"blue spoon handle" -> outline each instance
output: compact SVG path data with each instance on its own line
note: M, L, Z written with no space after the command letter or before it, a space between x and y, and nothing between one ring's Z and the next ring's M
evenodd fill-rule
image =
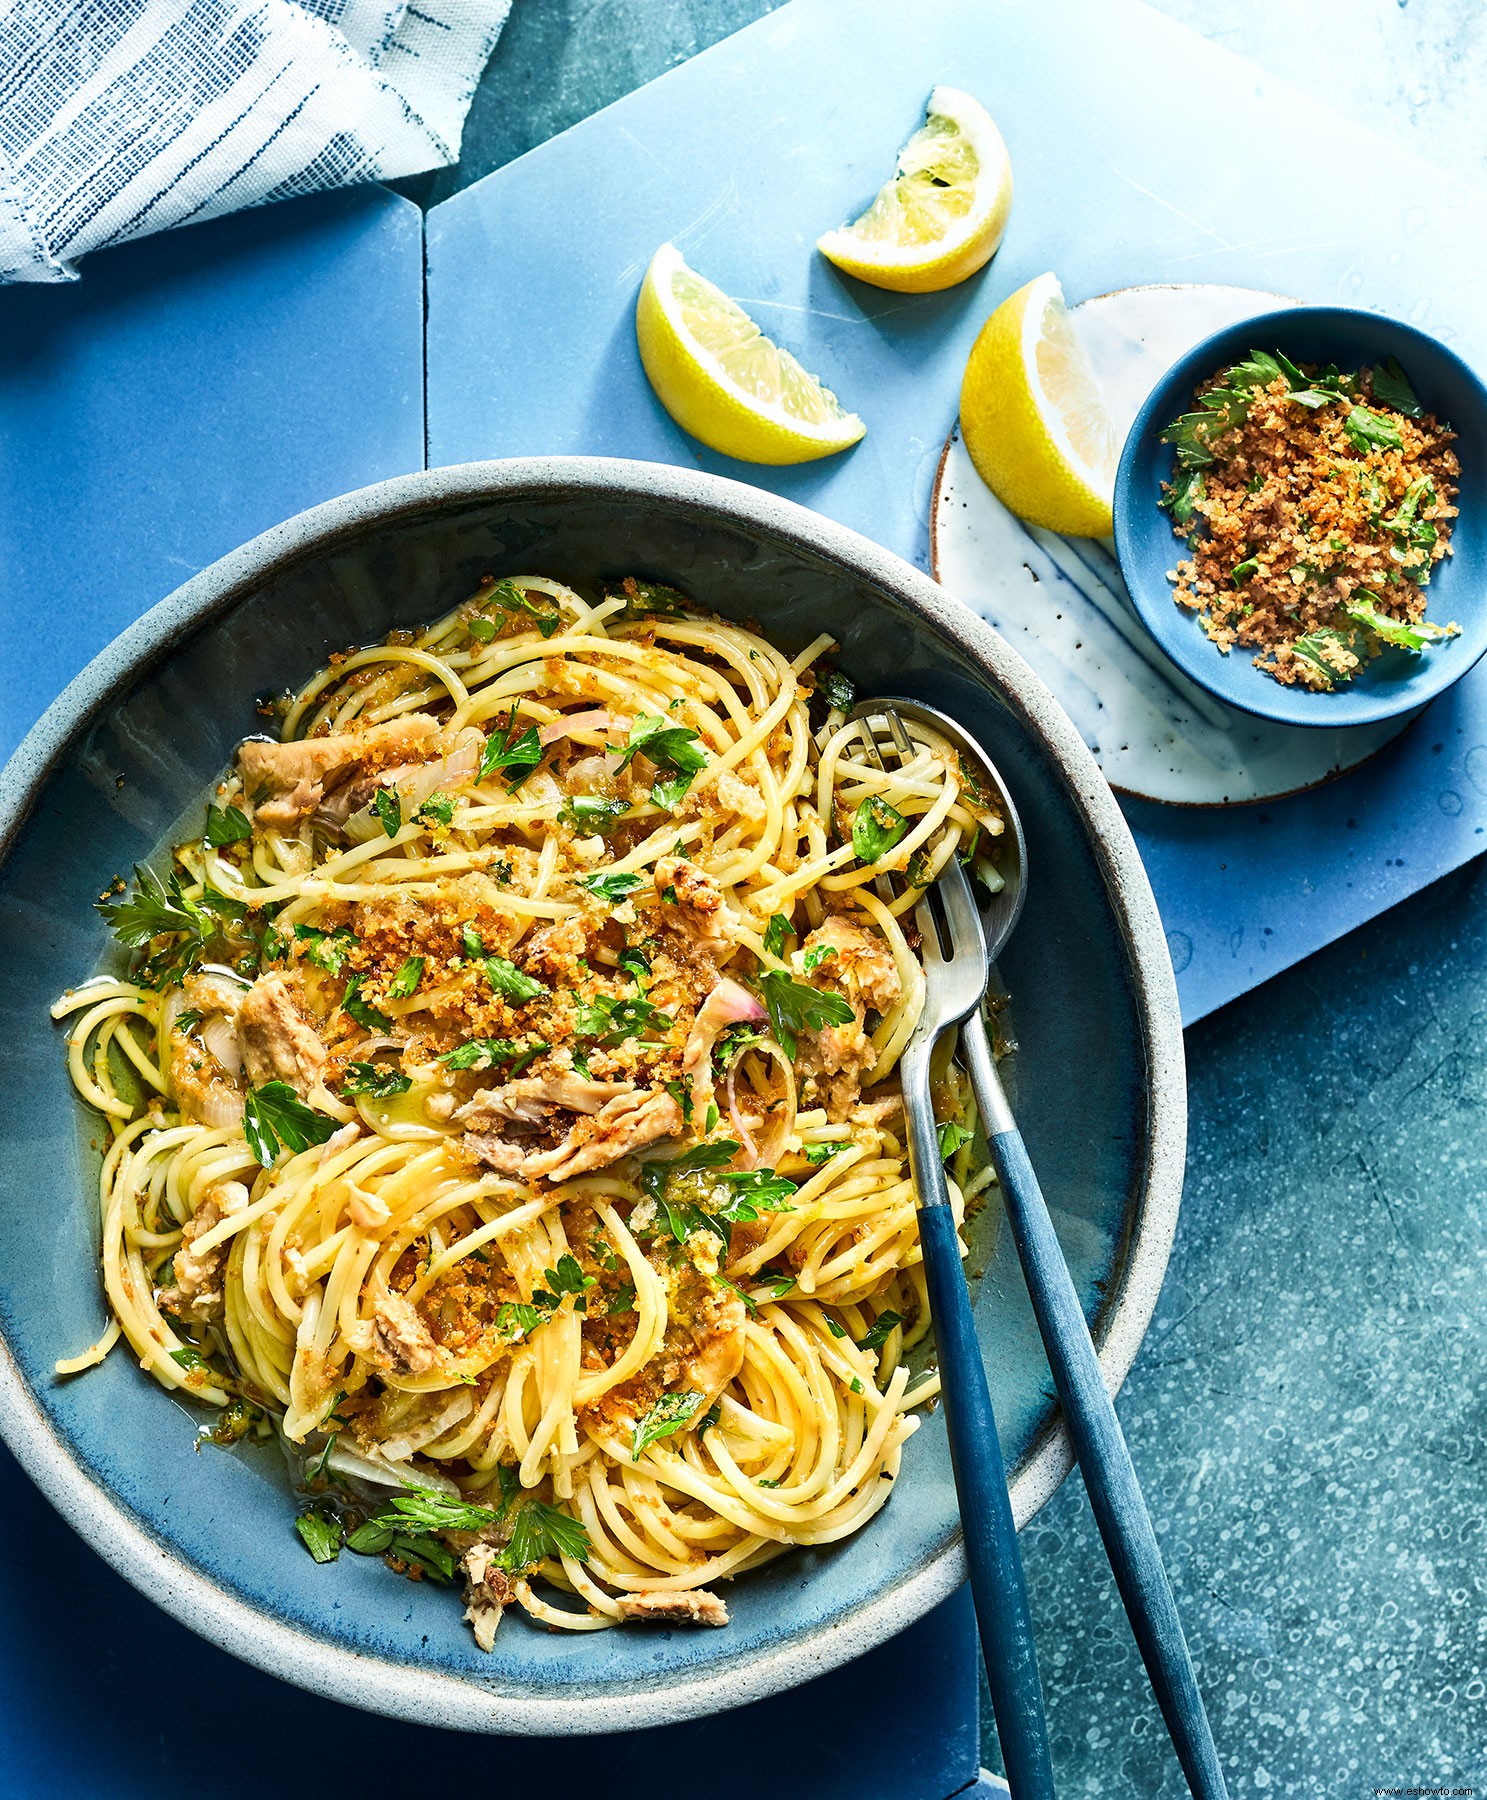
M913 1173L920 1200L918 1223L943 1385L943 1401L963 1529L965 1552L1001 1752L1013 1800L1053 1800L1054 1786L1027 1593L998 1435L933 1121L926 1064L907 1057L902 1067Z
M979 1013L962 1026L962 1044L1003 1191L1004 1204L1069 1431L1101 1535L1151 1683L1191 1791L1200 1800L1227 1800L1217 1752L1176 1606L1132 1460L1100 1368L1081 1305L1021 1135L1011 1116Z

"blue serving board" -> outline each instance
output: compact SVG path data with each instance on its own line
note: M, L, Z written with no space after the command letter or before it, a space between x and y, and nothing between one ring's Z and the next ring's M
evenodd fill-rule
M196 572L259 532L326 498L421 465L423 456L421 218L416 206L381 188L370 187L247 213L90 257L85 279L66 285L24 285L0 289L0 617L25 636L25 654L10 657L0 704L0 761L75 673L123 628Z
M257 211L94 256L78 285L0 290L0 615L15 646L0 693L0 758L90 655L190 574L261 530L325 498L422 465L422 235L416 207L372 187ZM24 1800L68 1794L161 1800L207 1792L223 1800L282 1784L282 1742L317 1745L314 1784L335 1790L338 1744L354 1740L391 1782L416 1785L431 1761L454 1753L475 1768L496 1753L504 1785L536 1792L574 1750L539 1739L501 1744L363 1716L240 1666L150 1605L77 1541L0 1447L0 1502L25 1553L0 1560L0 1791ZM975 1631L964 1592L864 1659L751 1709L746 1729L736 1715L596 1742L613 1800L656 1794L658 1767L706 1767L714 1800L740 1800L756 1791L759 1764L729 1753L744 1728L771 1759L804 1770L814 1800L858 1800L867 1767L898 1800L942 1800L977 1780L979 1756ZM139 1669L210 1691L212 1703L170 1716L140 1702ZM850 1721L850 1732L820 1733L821 1717Z
M428 457L433 464L538 452L603 453L701 465L811 504L927 567L929 495L969 347L984 317L1014 288L1051 266L1071 299L1143 282L1211 280L1372 307L1413 320L1480 365L1487 361L1487 208L1476 192L1132 0L854 0L797 0L437 207L428 218ZM1479 671L1371 764L1313 793L1253 808L1195 812L1132 802L1127 807L1169 932L1186 1019L1197 1019L1479 852L1487 825L1487 671ZM672 424L646 385L633 342L634 296L651 253L668 238L800 356L870 425L865 442L839 458L783 471L743 465L703 449ZM944 295L888 295L840 275L812 250L817 235L862 207L940 80L974 92L996 117L1011 150L1017 189L1007 240L986 272ZM1179 118L1212 120L1213 129L1176 129Z

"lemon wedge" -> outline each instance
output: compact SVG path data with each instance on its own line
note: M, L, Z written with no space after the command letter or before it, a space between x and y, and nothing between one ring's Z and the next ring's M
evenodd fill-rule
M895 173L867 210L851 224L820 237L817 248L837 267L865 282L897 292L936 292L966 279L989 260L1002 240L1012 200L1012 171L1005 143L985 109L966 93L940 85L930 93L926 121L900 150Z
M656 251L642 284L636 314L637 340L646 375L666 410L680 426L714 450L743 460L772 464L793 464L832 455L859 441L866 429L861 419L843 409L835 397L788 352L772 342L733 300L690 268L669 242Z
M1113 531L1112 494L1119 447L1100 384L1068 310L1057 278L1051 272L1034 279L1003 302L984 324L973 346L963 380L960 407L962 435L974 465L993 492L1019 519L1071 536L1108 536Z

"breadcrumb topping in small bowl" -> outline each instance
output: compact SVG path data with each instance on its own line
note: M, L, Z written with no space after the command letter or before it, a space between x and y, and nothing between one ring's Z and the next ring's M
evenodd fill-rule
M1291 723L1339 726L1372 722L1417 708L1467 672L1487 648L1483 513L1487 391L1464 361L1415 328L1352 309L1299 307L1246 320L1203 341L1171 368L1147 398L1125 445L1115 492L1116 551L1136 608L1161 646L1192 680L1245 711Z

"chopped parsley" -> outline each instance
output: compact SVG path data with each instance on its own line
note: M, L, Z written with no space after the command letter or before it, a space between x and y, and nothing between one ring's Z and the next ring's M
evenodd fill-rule
M1418 419L1423 416L1423 408L1398 359L1390 355L1384 363L1374 367L1372 374L1372 396L1382 405L1409 418Z
M941 1124L938 1129L938 1138L940 1153L943 1159L947 1160L974 1137L974 1131L955 1120L949 1120Z
M402 999L411 997L417 990L421 981L426 959L420 956L412 956L407 959L389 984L387 992L390 998Z
M498 955L491 955L484 958L483 966L490 985L497 992L515 1004L522 1004L547 994L548 990L541 982L519 970L513 962Z
M337 1121L308 1107L288 1083L273 1081L249 1089L244 1107L244 1131L249 1147L262 1167L272 1167L283 1147L298 1154L311 1145L324 1143L337 1128Z
M605 1310L607 1316L615 1316L629 1313L635 1311L636 1289L632 1283L626 1283L621 1286L610 1299Z
M478 1038L467 1041L437 1058L452 1070L485 1069L501 1064L511 1064L507 1074L515 1078L550 1046L545 1042L536 1041L523 1045L508 1039Z
M621 952L617 960L617 967L621 971L629 974L638 986L642 977L652 974L652 965L646 953L639 946L626 946Z
M337 1521L318 1511L312 1510L296 1518L295 1526L306 1548L317 1563L325 1564L337 1560L342 1544L342 1529Z
M432 826L448 827L452 822L454 811L454 800L446 794L435 792L427 797L417 808L414 817L418 822Z
M177 1016L172 1029L178 1033L185 1033L201 1022L203 1015L199 1009L193 1008L183 1009Z
M703 1402L704 1396L696 1392L685 1391L662 1395L643 1417L635 1422L631 1455L632 1462L638 1462L642 1453L652 1444L687 1427Z
M628 803L622 799L596 795L575 794L568 797L558 812L558 820L584 835L603 834L629 811Z
M798 1033L852 1022L856 1016L853 1008L843 997L795 981L783 971L767 971L760 976L759 985L775 1039L793 1060L796 1053Z
M1343 421L1345 433L1355 448L1365 454L1373 448L1401 448L1402 440L1398 427L1391 421L1363 406L1353 405Z
M497 771L512 777L508 782L508 792L517 792L541 761L544 751L535 724L520 730L521 722L517 708L510 711L504 732L500 733L493 729L487 738L477 770L476 781L481 784Z
M632 893L644 885L642 876L633 872L611 871L579 877L578 884L591 894L604 900L617 901Z
M839 953L833 945L815 946L804 952L802 960L803 970L808 972L813 970L826 960L835 959Z
M862 1338L857 1340L857 1348L864 1350L880 1350L892 1332L904 1323L903 1316L892 1309L887 1309L876 1316L872 1324Z
M395 788L383 786L377 788L372 801L372 809L381 823L385 834L390 838L396 837L402 825L401 799Z
M879 796L869 796L858 807L854 816L851 835L854 853L861 862L875 863L901 840L908 830L908 820Z
M619 998L601 994L577 1004L574 1016L574 1034L580 1038L596 1040L602 1047L615 1048L631 1037L654 1038L672 1029L674 1020L643 997Z
M294 928L295 939L304 945L304 953L307 959L323 971L334 976L340 975L347 956L360 941L348 926L341 926L329 931L315 926L296 924Z
M793 926L789 918L781 913L775 913L770 919L763 936L764 949L772 956L778 959L782 957L786 938L793 934Z
M345 1014L368 1031L383 1032L390 1030L392 1022L389 1017L360 996L361 976L356 976L349 981L341 1004Z
M369 1061L353 1061L348 1063L340 1091L342 1097L348 1099L363 1095L376 1099L391 1098L406 1092L412 1087L411 1079L399 1070Z
M500 626L484 614L482 609L493 606L512 619L524 614L534 621L542 638L547 639L553 636L561 624L561 617L555 603L549 599L537 602L513 580L507 578L485 584L470 604L476 609L465 618L466 629L478 642L489 643L497 636Z
M821 1166L838 1154L852 1147L846 1139L826 1142L806 1144L802 1148L802 1154L807 1162L815 1166Z
M205 830L205 842L215 848L251 838L252 827L247 817L238 807L230 805L222 809L208 803Z
M817 671L815 691L825 702L830 710L849 713L855 703L855 685L846 675L833 668L823 667Z
M637 754L642 754L660 770L669 771L671 778L658 780L651 787L652 802L663 810L674 811L696 775L707 767L707 757L699 747L699 734L690 728L668 724L664 715L653 716L642 713L634 721L626 744L621 750L609 752L620 757L616 772L624 770Z

